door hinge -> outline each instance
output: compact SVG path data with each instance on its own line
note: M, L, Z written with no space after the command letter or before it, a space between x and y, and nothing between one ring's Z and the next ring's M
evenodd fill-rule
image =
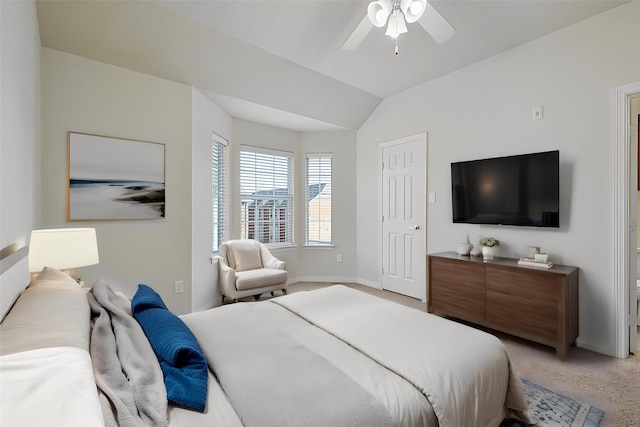
M630 220L629 223L629 232L635 232L637 229L637 220Z

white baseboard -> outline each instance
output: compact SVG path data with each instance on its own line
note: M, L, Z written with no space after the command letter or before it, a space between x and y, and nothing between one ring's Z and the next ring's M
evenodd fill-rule
M368 286L377 289L382 289L382 287L380 283L376 281L371 281L366 279L358 278L357 280L356 278L356 283L366 286Z
M587 341L580 337L578 337L576 341L576 345L577 347L592 351L598 353L614 357L616 357L616 353L614 348L610 346L605 346L591 343Z
M290 284L300 282L306 282L329 283L355 283L354 278L345 276L300 276L296 277L287 279L287 284Z

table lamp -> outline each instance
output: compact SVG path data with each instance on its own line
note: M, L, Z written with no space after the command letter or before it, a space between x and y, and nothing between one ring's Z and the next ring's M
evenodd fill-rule
M73 268L97 264L99 260L95 228L66 228L64 229L49 229L33 230L30 237L28 264L30 273L38 273L45 267L58 269L73 277Z

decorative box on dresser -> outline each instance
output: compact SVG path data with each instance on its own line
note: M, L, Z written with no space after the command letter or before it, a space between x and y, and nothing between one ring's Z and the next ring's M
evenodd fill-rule
M519 266L517 259L497 257L488 261L468 256L460 256L453 251L428 255L428 312L453 317L553 347L559 359L565 359L568 350L578 336L578 302L579 268L570 266L558 265L548 268Z

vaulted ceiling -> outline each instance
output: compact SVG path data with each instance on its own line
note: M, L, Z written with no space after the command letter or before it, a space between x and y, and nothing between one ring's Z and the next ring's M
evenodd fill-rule
M340 48L366 14L368 1L308 0L158 1L128 0L114 1L70 1L42 0L37 2L38 19L42 46L51 48L193 86L234 117L295 130L358 129L383 99L448 73L627 2L611 0L435 0L429 3L457 30L451 40L438 44L418 23L408 24L408 32L398 38L399 55L394 54L395 42L384 34L384 28L374 28L356 50L346 51Z

